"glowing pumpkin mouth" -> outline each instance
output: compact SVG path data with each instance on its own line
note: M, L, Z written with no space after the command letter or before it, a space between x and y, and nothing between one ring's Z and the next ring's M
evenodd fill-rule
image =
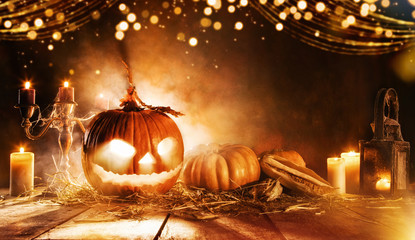
M167 181L170 179L177 177L181 169L182 165L181 163L175 168L169 171L165 171L160 173L142 174L139 175L135 174L122 174L114 173L111 171L107 171L102 167L96 164L91 163L93 171L97 174L103 183L108 183L113 185L126 186L152 185L153 186Z

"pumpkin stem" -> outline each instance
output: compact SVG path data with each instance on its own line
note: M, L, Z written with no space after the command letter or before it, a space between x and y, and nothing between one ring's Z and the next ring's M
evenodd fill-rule
M134 84L132 78L131 72L129 67L127 63L125 61L121 60L127 72L127 78L129 82L130 87L127 89L127 93L121 101L120 107L123 107L123 111L129 112L130 111L140 111L146 109L163 112L164 113L168 113L176 117L177 117L185 114L178 112L174 110L169 107L157 106L148 105L143 102L138 95Z

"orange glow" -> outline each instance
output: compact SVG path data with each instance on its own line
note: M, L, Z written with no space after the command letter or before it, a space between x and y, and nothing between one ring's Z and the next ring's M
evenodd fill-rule
M389 191L391 186L391 182L389 178L385 177L383 178L382 178L376 182L376 190L381 191Z
M29 89L31 85L32 84L28 81L26 82L25 83L25 89Z
M20 153L23 153L24 152L24 148L22 147L20 147Z
M64 82L64 87L69 87L69 82L67 81Z

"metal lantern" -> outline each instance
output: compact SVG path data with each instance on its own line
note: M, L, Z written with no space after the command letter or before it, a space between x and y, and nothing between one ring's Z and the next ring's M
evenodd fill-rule
M371 124L374 135L373 139L369 141L359 140L359 147L361 155L360 160L360 192L369 194L378 193L394 195L401 194L406 191L409 186L409 167L410 143L403 140L400 127L398 120L399 103L397 94L395 89L390 88L388 89L382 89L377 93L374 110L374 122Z

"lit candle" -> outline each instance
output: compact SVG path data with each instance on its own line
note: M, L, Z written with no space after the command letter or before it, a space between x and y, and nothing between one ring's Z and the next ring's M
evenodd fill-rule
M345 184L346 186L345 179L345 163L343 158L327 158L328 181L336 190L338 194L339 192L340 194L345 193Z
M346 181L346 192L348 193L352 193L354 194L359 193L360 183L359 178L360 180L360 153L355 153L353 150L352 152L344 153L341 154L341 159L342 157L345 161Z
M28 80L25 84L25 87L21 89L19 89L18 94L18 104L21 105L25 106L34 105L35 103L35 89L31 89L30 86L31 85L29 81Z
M385 177L383 178L382 178L376 182L376 190L386 192L386 191L390 191L391 184L390 179L390 178Z
M20 148L20 152L11 153L10 158L10 196L17 196L27 191L33 190L34 180L34 154L30 152L24 152L24 148Z
M101 93L101 94L98 95L95 99L95 109L100 110L108 110L109 108L109 100L108 98L104 96L105 95Z
M58 100L58 102L74 102L74 89L73 87L69 87L69 82L67 81L64 82L64 87L59 87Z

